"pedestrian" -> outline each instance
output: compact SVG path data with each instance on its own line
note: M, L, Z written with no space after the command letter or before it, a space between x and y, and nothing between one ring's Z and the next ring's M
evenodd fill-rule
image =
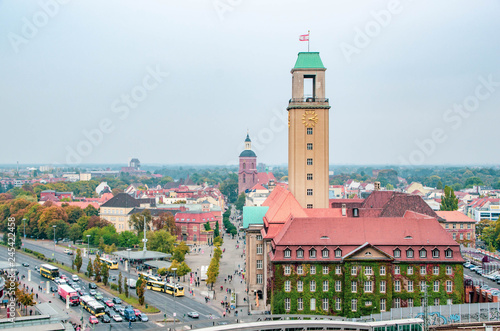
M131 324L131 320L129 320L129 328L131 328L132 322Z

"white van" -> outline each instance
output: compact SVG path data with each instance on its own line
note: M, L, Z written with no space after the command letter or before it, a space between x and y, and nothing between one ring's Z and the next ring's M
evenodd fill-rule
M133 279L128 279L127 282L128 284L127 285L131 288L133 289L137 287L136 286L137 280Z

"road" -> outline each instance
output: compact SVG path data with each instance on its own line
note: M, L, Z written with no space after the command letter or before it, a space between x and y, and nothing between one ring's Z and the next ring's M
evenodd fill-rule
M146 291L145 299L147 303L156 307L163 312L160 314L150 316L150 323L154 321L163 319L163 313L166 313L168 317L173 317L174 310L176 313L176 318L183 322L187 322L191 319L187 316L187 312L196 311L200 314L200 319L209 319L210 315L214 317L220 317L220 313L208 305L195 301L187 296L183 297L173 297L163 293L150 291ZM43 254L47 257L51 257L54 252L53 245L47 245L47 243L26 240L25 247L32 250L37 251ZM72 257L64 253L62 248L57 247L55 255L57 261L66 265L71 266ZM31 259L27 262L32 266L41 264L41 261L18 253L20 259L20 263L25 262L21 259ZM88 261L88 258L83 258L83 264L81 270L86 270ZM110 276L114 275L118 277L119 270L110 270ZM5 247L2 251L4 259L7 257ZM122 275L124 278L128 274L122 271ZM135 290L129 292L135 296Z

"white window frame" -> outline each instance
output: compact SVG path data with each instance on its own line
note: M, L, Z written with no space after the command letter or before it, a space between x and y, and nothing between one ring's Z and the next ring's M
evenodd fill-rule
M285 298L284 305L285 305L285 309L286 311L290 311L290 298Z
M290 280L286 280L284 284L284 291L286 292L290 292L291 290L291 282Z
M364 292L367 293L372 293L373 291L372 285L372 281L365 281L364 284Z
M357 282L355 281L351 281L351 292L353 293L357 293Z
M316 300L315 298L311 298L310 301L310 309L311 311L315 311L316 309Z
M380 270L379 272L381 276L386 275L386 267L384 266L380 266Z
M303 298L298 298L297 301L297 309L298 311L302 311L303 309Z
M329 282L328 280L324 280L323 283L323 292L328 292L329 290Z
M323 266L322 270L323 268L323 275L325 275L329 274L329 267L327 266Z
M302 280L298 280L297 283L297 291L299 292L303 292L303 282Z
M380 289L380 293L386 293L386 285L387 285L385 280L381 280L379 284Z
M337 292L341 292L342 290L342 281L340 280L336 280L335 283L335 291Z
M395 280L394 283L394 291L397 292L401 292L401 281L399 280Z
M311 280L310 283L310 292L315 292L316 290L316 282L315 280Z

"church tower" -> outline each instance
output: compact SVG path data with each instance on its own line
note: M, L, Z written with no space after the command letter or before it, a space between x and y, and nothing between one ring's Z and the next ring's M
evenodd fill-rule
M257 171L257 158L256 154L252 151L251 146L251 140L248 133L245 140L245 149L241 153L239 157L238 187L238 194L246 191L244 190L250 189L257 184L258 180Z
M287 108L288 112L289 132L288 175L289 189L303 208L329 208L329 111L330 107L329 100L325 98L325 69L318 52L300 52L294 67L291 71L292 75L292 97Z

